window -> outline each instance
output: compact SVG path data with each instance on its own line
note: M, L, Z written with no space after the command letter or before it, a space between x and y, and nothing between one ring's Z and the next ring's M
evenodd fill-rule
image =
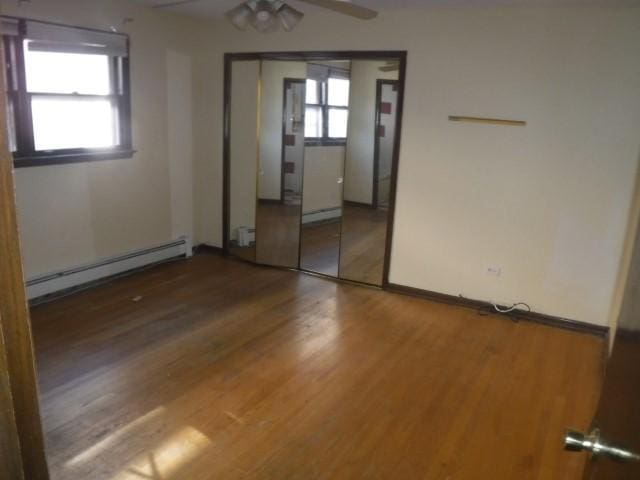
M114 158L127 158L133 155L131 144L128 51L128 39L125 35L55 25L23 19L17 20L2 17L2 30L5 52L9 145L13 154L16 167L42 165Z
M347 78L329 76L327 80L307 79L306 88L305 135L305 144L310 145L342 145L346 144L350 82Z

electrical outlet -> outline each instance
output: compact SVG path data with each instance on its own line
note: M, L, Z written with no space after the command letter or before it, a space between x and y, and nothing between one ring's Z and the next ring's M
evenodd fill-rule
M490 267L487 267L486 273L488 276L499 277L501 276L502 271L501 267L492 266L488 266Z

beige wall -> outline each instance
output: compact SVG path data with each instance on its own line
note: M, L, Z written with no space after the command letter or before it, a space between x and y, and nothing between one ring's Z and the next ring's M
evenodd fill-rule
M233 63L231 75L233 84L230 100L231 134L230 139L230 162L231 166L230 175L230 239L238 239L237 228L244 227L255 228L257 179L258 172L257 167L258 144L259 84L261 65L259 61L242 61Z
M105 161L80 164L19 169L16 173L19 219L27 277L92 261L104 257L158 244L180 235L193 233L193 191L191 175L193 162L192 97L192 65L198 31L207 27L197 20L160 13L137 6L128 1L106 0L88 2L81 0L34 0L19 7L15 1L1 0L2 13L108 30L112 25L131 35L131 61L133 140L137 152L133 159ZM123 18L134 18L133 22L123 25Z
M132 35L132 63L134 159L26 169L17 172L18 207L28 276L165 241L190 228L187 212L193 202L196 240L220 246L222 238L222 104L223 52L228 51L387 49L409 50L406 94L391 275L392 282L439 292L501 302L527 301L535 311L604 325L613 316L614 294L620 291L619 273L640 148L640 55L640 8L555 7L437 8L386 13L366 24L330 13L311 11L293 33L262 34L235 31L225 20L204 22L155 12L121 0L95 1L89 9L82 0L35 0L18 8L15 2L1 1L6 13L101 28L121 24L123 16L136 19L124 29ZM524 119L529 124L524 128L448 123L451 114ZM192 137L188 126L169 119L169 104L179 104L182 119L192 110ZM184 87L191 76L192 93L170 97L171 83ZM193 177L178 174L180 165L191 167L190 148L196 161ZM487 267L501 267L502 277L487 276ZM193 182L195 203L188 191Z
M343 183L338 182L339 178L343 177L345 150L344 146L309 146L305 148L303 183L303 201L302 210L304 215L326 209L333 209L342 207L342 191Z
M199 137L196 169L201 182L196 191L198 238L219 246L221 242L222 101L222 55L224 51L408 49L406 94L391 275L392 282L444 293L505 302L526 301L538 312L606 325L615 289L640 146L640 55L640 8L561 7L534 8L500 7L494 8L440 8L386 13L366 24L330 13L312 12L293 33L262 34L236 31L224 21L211 22L206 55L211 64L200 63L203 84L212 87L200 120L208 136ZM527 120L525 128L448 123L447 115L471 115ZM502 277L488 276L485 270L493 266L502 268Z

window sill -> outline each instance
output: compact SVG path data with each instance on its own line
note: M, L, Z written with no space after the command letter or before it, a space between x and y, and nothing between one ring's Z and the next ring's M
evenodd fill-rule
M20 168L53 165L67 164L89 162L103 160L126 159L132 158L136 151L129 149L112 150L66 153L43 153L27 156L14 156L14 168Z
M324 146L346 146L346 139L321 139L317 140L313 139L305 139L305 147Z

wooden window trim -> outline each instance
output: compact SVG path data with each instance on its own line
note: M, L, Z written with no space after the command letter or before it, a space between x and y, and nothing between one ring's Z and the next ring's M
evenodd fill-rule
M26 75L23 45L26 31L26 19L19 19L19 33L18 37L3 36L5 63L6 93L13 107L13 123L15 127L15 150L13 154L15 168L76 163L103 160L131 158L135 153L132 146L130 74L129 57L110 57L110 71L111 93L106 95L63 94L44 92L27 92ZM43 96L67 98L108 98L116 107L119 144L113 147L101 148L79 148L44 150L35 150L31 103L33 96Z

